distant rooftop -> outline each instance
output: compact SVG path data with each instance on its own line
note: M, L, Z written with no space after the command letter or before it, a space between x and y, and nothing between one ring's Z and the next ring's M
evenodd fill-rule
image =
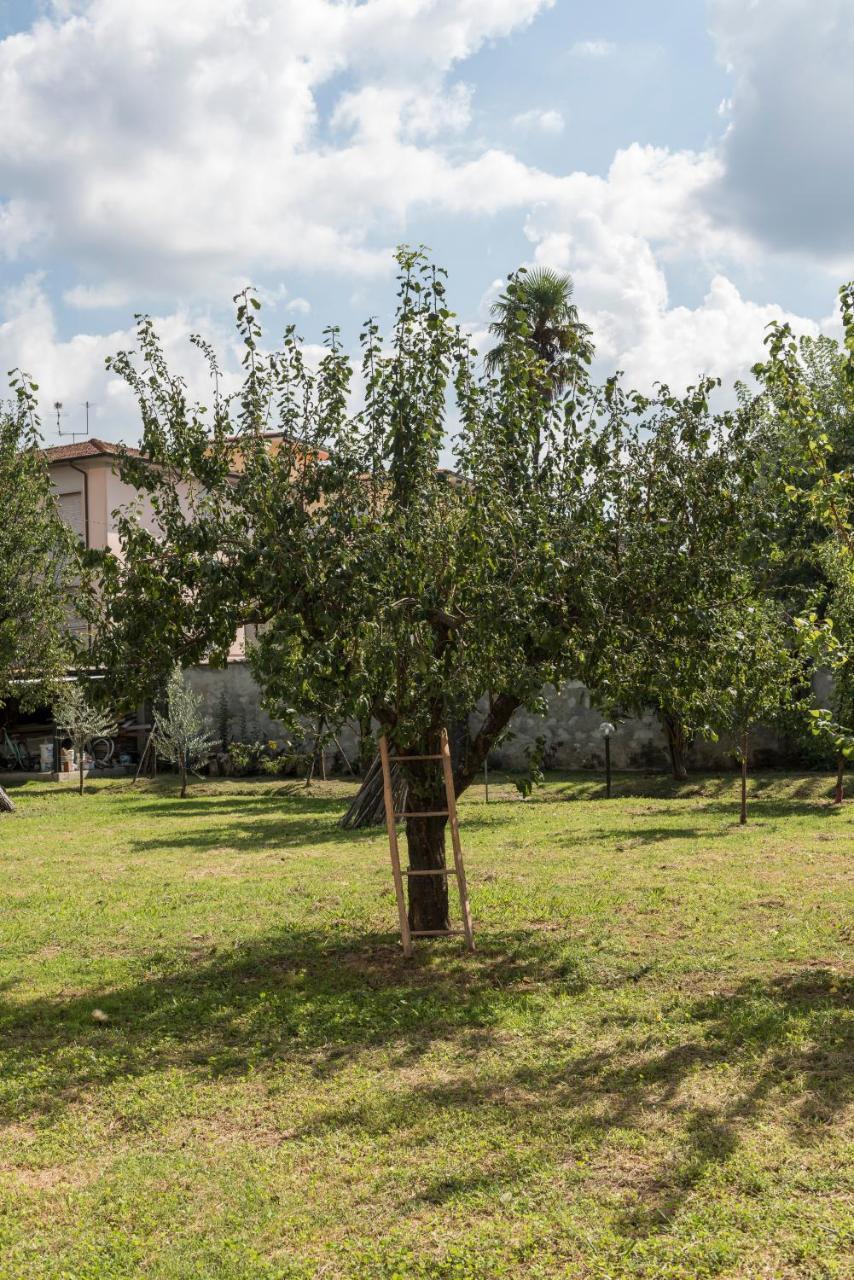
M117 456L122 449L121 445L91 437L71 444L51 446L43 450L47 462L52 463L101 456ZM132 456L141 456L140 450L126 446L125 451Z

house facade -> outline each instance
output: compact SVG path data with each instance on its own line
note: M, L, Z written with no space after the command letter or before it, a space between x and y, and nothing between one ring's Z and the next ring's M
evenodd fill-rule
M138 504L140 522L149 532L156 532L157 524L150 498L124 481L119 472L120 446L95 438L88 438L80 442L50 447L44 451L54 492L63 518L79 537L87 549L108 550L119 556L121 549L116 518L116 512L132 503ZM241 661L245 656L245 636L242 628L235 639L230 658ZM76 619L71 626L76 632L85 631L85 624ZM128 448L124 452L139 457L139 450Z

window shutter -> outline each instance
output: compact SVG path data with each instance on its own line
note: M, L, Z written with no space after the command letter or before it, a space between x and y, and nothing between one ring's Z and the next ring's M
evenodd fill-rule
M85 532L83 502L81 491L59 494L59 502L60 514L67 525L83 540Z

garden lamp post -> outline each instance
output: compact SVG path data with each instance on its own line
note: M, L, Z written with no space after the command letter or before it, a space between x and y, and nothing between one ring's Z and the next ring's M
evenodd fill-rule
M604 739L605 747L606 789L606 797L611 798L612 785L611 784L611 763L610 740L615 731L614 725L609 722L604 722L600 725L599 732Z

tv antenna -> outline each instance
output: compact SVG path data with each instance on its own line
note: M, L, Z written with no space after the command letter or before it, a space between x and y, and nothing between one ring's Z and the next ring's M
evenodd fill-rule
M70 437L75 444L78 438L85 439L89 437L90 425L89 421L90 409L94 406L87 399L84 404L85 416L85 426L63 430L62 424L63 402L55 401L53 407L56 413L56 432L61 437Z

